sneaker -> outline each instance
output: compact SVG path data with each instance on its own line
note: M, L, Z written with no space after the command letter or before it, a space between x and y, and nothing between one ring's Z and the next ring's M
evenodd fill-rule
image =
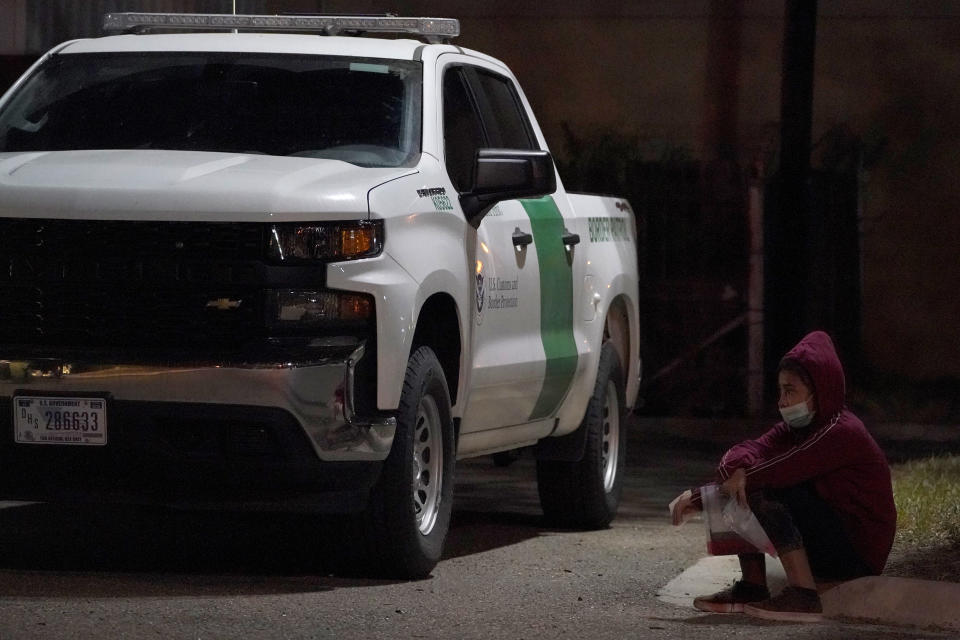
M736 613L743 612L745 604L770 599L770 592L766 586L737 580L733 586L709 596L702 596L695 599L693 604L696 609L703 611L717 613Z
M800 622L818 622L822 620L822 605L817 591L788 585L778 596L758 602L747 604L743 607L744 613L750 616L770 620Z

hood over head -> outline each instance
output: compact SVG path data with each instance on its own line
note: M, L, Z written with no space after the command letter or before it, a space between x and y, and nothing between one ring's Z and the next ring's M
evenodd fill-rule
M803 367L813 381L817 410L816 422L827 420L843 408L845 399L845 378L842 366L830 336L822 331L815 331L808 334L784 356L783 360L791 360Z

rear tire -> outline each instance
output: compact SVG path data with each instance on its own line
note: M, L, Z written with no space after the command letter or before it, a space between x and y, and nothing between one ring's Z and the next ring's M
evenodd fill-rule
M547 520L553 524L565 527L592 529L607 527L615 516L620 501L626 445L626 434L622 424L625 414L623 378L617 352L611 343L603 343L595 387L580 429L587 429L585 452L581 460L574 462L540 460L537 464L538 487L542 509Z
M362 542L358 560L365 573L392 578L414 579L428 576L441 557L452 510L454 455L454 434L448 389L444 372L432 349L420 346L409 359L397 417L397 429L392 448L370 497L369 505L360 520L355 540ZM340 541L350 546L350 539Z

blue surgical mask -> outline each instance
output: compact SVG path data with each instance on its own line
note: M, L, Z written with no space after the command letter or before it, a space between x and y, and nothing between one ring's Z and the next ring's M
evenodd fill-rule
M807 426L812 422L815 412L809 410L806 400L797 404L778 409L784 421L792 428L802 428Z

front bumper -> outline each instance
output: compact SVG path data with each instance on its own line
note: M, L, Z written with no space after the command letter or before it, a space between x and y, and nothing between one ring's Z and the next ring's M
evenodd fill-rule
M365 352L362 344L347 356L316 359L302 363L283 362L240 365L205 364L190 366L170 366L91 363L50 359L26 361L0 361L0 398L8 400L20 393L68 396L75 393L103 395L113 401L152 402L279 408L290 413L302 427L319 459L327 461L383 461L391 449L396 423L392 416L360 417L354 405L356 367Z
M352 509L362 504L392 446L396 423L391 415L359 416L354 406L356 369L365 352L362 344L351 351L306 362L279 362L248 364L143 365L58 359L0 360L0 460L0 490L6 498L52 500L94 496L125 502L173 503L188 506L221 505L276 507L302 504L308 510L318 506L315 496L344 494ZM105 446L88 446L17 443L14 436L13 397L26 395L91 396L106 398L108 438Z

